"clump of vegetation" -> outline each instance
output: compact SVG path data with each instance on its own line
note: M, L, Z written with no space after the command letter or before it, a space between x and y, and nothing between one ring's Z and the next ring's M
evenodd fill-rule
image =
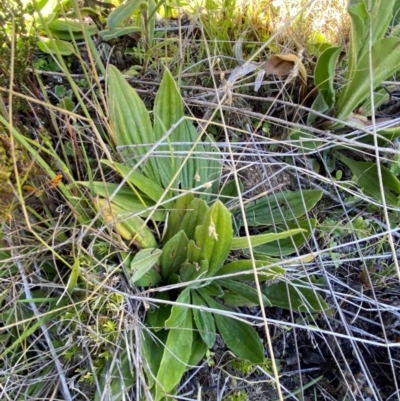
M394 87L386 80L395 79L400 55L396 24L398 0L350 1L346 20L351 22L351 33L344 48L342 39L333 39L338 27L318 25L313 12L335 2L296 2L305 7L293 13L289 0L242 3L238 1L207 1L201 5L142 0L115 4L94 2L80 10L75 3L38 3L33 6L35 23L28 33L26 12L19 0L0 8L0 17L5 23L0 30L0 87L25 94L25 81L38 83L42 101L28 104L36 123L32 124L26 111L5 102L0 112L0 201L4 217L0 255L1 368L6 378L0 386L12 398L48 399L55 396L67 400L165 400L178 398L243 399L325 398L352 399L373 392L387 399L398 389L396 312L391 305L396 288L400 182L398 176L398 127L377 126L380 114L387 119L396 107ZM34 54L45 55L46 70L34 73L27 69ZM18 213L10 214L7 206L17 202ZM340 21L339 16L330 13L325 21ZM376 365L390 366L383 376ZM122 50L113 56L110 44ZM9 124L9 110L18 124ZM232 372L242 380L238 389ZM24 126L37 127L27 135Z
M15 92L26 93L26 81L29 74L26 67L31 65L34 56L35 48L35 41L33 33L29 27L31 23L28 24L26 18L26 10L21 0L4 1L0 5L0 86L10 88L12 78L12 88ZM21 99L14 97L16 111L23 107Z

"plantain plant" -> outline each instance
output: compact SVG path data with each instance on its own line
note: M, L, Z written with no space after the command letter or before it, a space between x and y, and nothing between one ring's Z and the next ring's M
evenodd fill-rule
M104 222L115 230L132 248L123 247L119 251L120 259L134 286L158 288L159 293L153 302L162 304L147 313L142 347L147 383L157 401L174 393L185 371L199 362L213 345L217 334L221 335L227 347L240 358L255 363L262 363L264 359L263 345L256 331L247 323L228 315L233 307L276 304L314 312L329 308L323 299L303 282L295 283L294 291L278 296L273 286L264 286L260 294L252 285L256 275L260 283L283 278L285 271L273 258L276 254L266 245L273 244L283 249L281 256L293 253L303 244L315 226L315 221L297 221L320 200L321 191L288 192L276 197L248 204L245 211L249 226L279 226L276 230L248 237L237 236L232 227L242 225L243 221L228 210L224 203L229 196L238 196L238 191L233 181L219 191L222 164L217 148L210 136L205 143L191 121L185 117L180 93L170 72L166 70L156 97L152 113L148 111L136 92L117 69L110 65L108 72L109 113L113 138L122 162L104 160L103 164L117 173L121 179L119 183L90 182L81 183L91 189L95 206ZM121 384L113 378L109 391L119 400L122 395ZM253 247L259 257L252 260L246 256L248 247ZM133 384L133 376L124 375L124 389ZM243 258L229 259L231 252L240 252ZM125 349L120 360L128 360ZM164 233L156 235L161 227Z
M383 81L391 77L398 69L400 58L400 39L397 26L391 28L399 11L399 2L395 0L350 0L348 6L348 12L351 18L351 32L346 71L341 89L337 91L334 82L336 68L342 52L342 46L327 47L319 56L314 73L314 79L318 93L311 110L321 113L332 114L339 122L325 122L323 126L333 129L342 128L345 123L364 130L370 123L367 118L380 104L389 99L388 90L380 87ZM324 160L337 160L346 165L353 175L350 181L357 184L365 194L380 202L384 199L389 206L397 207L399 203L400 189L400 181L386 166L378 167L376 161L355 161L336 151L327 150L321 154ZM323 143L305 128L300 130L293 130L290 134L292 143L301 147L303 153L309 153L321 147ZM392 128L377 128L378 135L376 140L379 146L390 145L392 141L400 136L400 131L398 127ZM375 141L374 136L367 133L360 136L357 132L349 136L359 142L373 145ZM317 117L317 113L309 112L308 124L314 123ZM382 179L384 198L379 187L375 184L380 181L379 175ZM328 170L332 173L335 163L325 163ZM375 95L370 97L372 87Z
M368 114L383 101L387 99L387 94L382 88L375 91L375 103L371 104L370 93L371 80L374 89L378 88L381 83L397 71L400 58L400 37L387 34L394 17L398 12L399 3L394 0L350 0L348 7L348 12L351 18L351 32L347 71L345 76L344 83L339 93L335 92L334 83L335 70L342 48L336 46L328 47L319 57L314 73L314 78L318 91L318 95L312 106L313 110L324 113L334 109L336 118L342 121L349 122L357 120L351 117L352 113L356 108L365 109L364 114ZM310 112L308 123L314 122L316 115ZM336 123L331 128L339 127ZM397 32L394 28L391 32Z

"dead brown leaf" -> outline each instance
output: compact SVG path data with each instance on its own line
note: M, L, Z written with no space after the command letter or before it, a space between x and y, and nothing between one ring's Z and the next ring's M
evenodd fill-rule
M267 75L275 75L281 77L287 76L291 74L295 76L299 76L301 83L301 91L304 95L307 90L307 72L305 67L301 60L297 55L291 54L278 54L272 56L268 58L265 64L265 71Z

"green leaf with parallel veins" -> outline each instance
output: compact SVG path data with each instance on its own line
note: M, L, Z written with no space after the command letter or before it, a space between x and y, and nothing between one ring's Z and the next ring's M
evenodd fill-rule
M132 184L136 188L153 201L158 202L161 198L168 199L169 195L164 195L164 189L155 182L150 179L137 171L126 165L117 162L112 163L107 160L102 160L102 163L112 168L119 173L122 178L126 178L128 183ZM164 205L163 207L168 207L168 205Z
M245 298L237 294L229 292L225 292L225 293L222 298L221 298L224 304L224 305L236 307L246 307L251 308L260 304L252 302Z
M216 337L216 331L214 318L212 314L206 311L202 311L198 309L193 309L193 314L195 323L199 333L202 339L208 348L210 348L214 345ZM203 306L208 307L202 297L198 295L196 291L191 291L193 305L199 306Z
M107 27L111 30L122 24L126 20L137 10L142 6L146 4L146 0L131 0L115 8L110 14L107 19Z
M224 265L218 273L219 276L241 272L244 274L230 277L235 280L250 281L254 280L253 268L253 264L252 260L238 260ZM265 261L261 260L256 260L254 261L256 268L266 267L263 270L258 272L258 279L261 281L273 280L278 278L283 275L284 275L285 271L284 269L278 266L268 267L269 263Z
M185 316L186 312L188 308L187 306L173 305L170 317L165 321L165 329L174 329L180 327L184 324ZM191 304L191 295L190 290L191 289L187 288L182 291L176 301L177 303L184 304Z
M192 348L191 356L189 361L189 365L194 366L198 365L201 360L202 360L206 353L208 348L206 344L204 342L201 337L198 337L194 342Z
M223 296L224 295L224 291L220 285L218 284L216 280L213 280L210 284L204 285L206 286L201 287L201 290L202 294L205 294L210 296L219 298Z
M244 283L239 282L232 279L227 279L223 280L218 280L219 284L223 287L229 290L231 293L236 294L246 299L252 303L256 305L260 304L259 296L256 289ZM268 299L261 293L261 297L265 306L272 306Z
M221 268L227 257L231 248L233 233L231 215L224 205L220 201L216 201L206 214L203 224L196 228L196 244L200 251L199 259L192 261L195 262L199 262L203 259L209 261L209 269L208 276L211 277Z
M81 24L77 21L76 21L69 19L62 18L58 18L47 24L47 27L51 30L59 31L64 32L71 33L69 32L76 33L80 33L82 32L82 28ZM92 36L98 32L98 31L97 27L93 25L88 25L87 27Z
M289 134L289 137L291 144L304 154L310 153L319 147L324 143L316 137L313 133L308 132L304 129L292 129ZM312 115L310 112L310 116Z
M171 211L168 220L168 225L166 233L164 239L164 243L165 243L180 231L181 224L190 204L194 198L193 193L188 193L183 196L178 198L176 202L175 208Z
M181 231L173 237L165 244L163 248L162 253L160 260L161 268L161 273L162 277L166 280L173 274L179 271L182 264L186 261L187 257L188 250L187 249L189 241L184 231Z
M142 30L140 27L132 26L129 26L125 27L118 27L111 30L112 29L106 29L99 32L99 34L104 41L108 41L119 37L131 34L135 32L139 32Z
M140 278L136 280L135 285L143 287L152 287L158 285L162 282L162 278L160 274L153 268L148 271Z
M235 180L233 180L224 185L219 195L219 198L222 203L226 204L226 203L235 199L239 196L238 188ZM242 193L244 187L241 181L239 181L239 187L240 193Z
M269 285L263 286L262 291L264 295L268 298L272 305L295 311L312 313L315 312L319 312L323 310L328 311L329 307L318 292L306 281L296 279L286 282L282 281Z
M162 251L159 249L150 248L146 248L139 251L137 253L134 257L130 265L131 281L132 283L136 283L140 279L151 269L152 269L155 264L157 264L160 258Z
M280 233L274 233L260 234L252 236L246 237L235 237L232 239L231 250L241 250L249 248L249 241L252 247L254 247L289 237L307 231L298 227L297 229L288 230Z
M276 241L271 242L267 244L261 245L253 249L254 253L260 254L260 253L271 256L276 256L280 257L290 255L296 253L306 242L311 234L310 229L310 225L312 230L316 227L317 221L316 219L309 219L296 222L289 223L284 227L277 227L273 230L282 231L288 229L302 228L307 231L299 233L287 238Z
M194 262L193 264L189 262L185 262L182 266L180 273L181 278L183 282L186 281L194 281L199 278L204 278L209 270L209 264L207 260L201 260L200 263ZM197 283L199 284L194 283L189 286L192 288L196 288L200 286L205 286L203 282Z
M175 150L182 150L178 143L185 143L183 150L187 153L190 149L186 135L184 115L182 98L174 80L168 69L166 69L155 99L153 114L154 112L154 130L157 141L164 137L167 131L171 130L168 137L164 139L164 142L158 146L157 151L167 152L167 157L162 156L157 158L157 162L163 186L166 187L172 183L172 180L178 169L181 162L182 158L175 154Z
M155 400L160 401L167 393L171 392L180 381L186 369L191 356L193 339L192 314L190 308L182 308L178 307L182 310L181 325L174 329L169 330L168 336L159 369L157 374L156 395Z
M315 206L322 196L323 192L319 190L302 190L298 191L287 191L271 195L265 198L262 198L245 206L245 212L248 226L273 225L299 219L302 216ZM243 226L243 221L239 223Z
M146 383L151 389L155 382L154 378L156 377L161 361L163 355L168 334L168 330L161 330L156 333L152 331L147 330L143 330L142 350L144 359L143 362L144 369L146 373L147 379Z
M397 64L400 58L400 38L394 37L386 37L379 40L374 43L371 50L373 75L370 77L370 55L367 51L358 62L356 66L356 72L352 75L351 79L344 89L340 94L336 105L337 119L344 120L348 117L353 110L369 96L371 81L373 78L372 86L374 89L398 70Z
M190 204L182 221L180 229L184 231L190 241L195 238L195 233L196 227L202 224L204 220L206 213L209 208L204 200L198 198L194 198Z
M146 155L150 148L155 142L155 137L150 118L149 113L136 91L128 84L121 72L115 67L111 65L108 68L108 75L107 79L110 121L115 132L114 140L121 154L128 166L133 166L138 161ZM155 158L150 157L145 163L143 169L144 174L156 183L160 185L160 176Z
M381 190L379 185L378 167L376 162L359 162L348 158L341 154L338 154L339 159L349 167L354 176L353 176L352 180L357 183L364 192L369 195L382 202ZM383 185L383 191L385 196L385 200L388 205L396 207L400 204L400 182L395 175L390 172L390 170L383 166L380 166Z
M164 221L165 219L166 211L162 209L153 211L147 210L147 207L154 206L154 201L145 195L141 194L139 200L139 197L135 195L131 188L127 186L123 186L119 188L119 184L110 183L101 181L97 182L85 182L77 182L78 184L83 185L91 189L95 195L98 195L104 198L109 199L112 195L112 203L134 214L139 212L141 217L147 217L151 212L152 218L156 221Z
M219 333L222 337L227 347L236 355L240 358L248 360L253 363L258 364L264 362L264 350L260 339L257 333L250 325L236 319L215 313L214 314L215 320ZM206 295L205 299L209 307L225 311L230 311L230 310L212 299L212 298Z
M200 264L199 263L201 259L201 248L196 245L195 241L191 240L190 239L188 246L188 261L198 264Z
M318 90L318 95L313 103L312 108L313 110L324 113L334 107L336 93L333 85L335 74L336 64L341 52L341 47L332 46L324 50L318 58L314 73L314 78L315 84ZM307 121L309 125L318 117L314 114L310 113Z
M36 42L37 46L43 52L47 54L56 54L58 53L63 56L69 56L74 54L75 50L72 44L68 42L62 40L54 39L51 40L46 38L42 38Z
M146 319L146 327L149 327L152 331L156 332L164 328L166 320L171 316L172 305L168 304L162 304L160 303L155 306L147 312ZM158 299L165 300L169 301L170 299L168 292L161 292L154 298Z
M182 282L186 282L190 280L190 279L195 273L199 268L199 264L196 264L196 265L187 261L184 263L183 263L180 269L179 274L182 281Z

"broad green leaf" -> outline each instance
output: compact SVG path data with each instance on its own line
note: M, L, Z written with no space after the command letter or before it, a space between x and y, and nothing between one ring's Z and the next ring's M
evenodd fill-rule
M378 166L377 166L376 162L359 162L348 158L341 154L338 154L339 159L349 167L353 174L352 180L357 183L364 192L369 195L382 202L381 190L379 186ZM400 193L400 182L395 175L392 174L389 169L383 166L380 166L383 184L383 191L385 195L385 200L388 205L393 206L398 206L400 203L399 199Z
M69 33L71 32L75 34L76 33L80 33L82 32L82 28L81 24L77 21L76 21L69 19L61 18L59 18L54 20L47 25L47 27L51 30ZM91 35L95 35L98 31L97 27L94 25L87 25L88 31Z
M169 214L167 230L164 239L164 244L180 231L181 224L184 217L188 209L189 205L194 198L193 193L188 193L183 196L178 198L176 202L175 208Z
M195 241L191 240L190 239L188 246L188 251L187 256L188 254L188 261L192 264L196 263L195 264L199 265L201 258L201 248L196 245Z
M329 108L333 108L335 101L335 90L333 84L335 73L337 61L342 49L343 48L333 46L326 49L318 58L314 73L314 78L315 84L319 91L323 96L325 101Z
M139 251L134 257L132 261L130 266L131 282L135 283L145 275L149 270L153 268L154 265L158 263L159 260L162 253L161 249L147 248Z
M111 30L122 24L126 20L137 10L142 6L146 4L146 0L130 0L125 3L115 8L110 14L107 19L107 27Z
M203 224L196 228L196 244L200 249L200 260L193 260L193 262L199 262L203 259L209 261L209 269L208 276L211 277L220 269L228 256L231 246L233 234L232 219L231 215L224 205L220 201L216 201L206 214Z
M289 133L289 137L292 145L299 149L300 152L304 154L310 153L310 152L315 150L322 145L322 141L318 140L315 135L304 130L299 130L295 129L297 130L293 130Z
M400 58L400 38L392 37L386 37L375 42L372 47L372 65L373 75L371 78L369 63L370 57L367 52L359 61L356 67L356 71L344 89L339 96L336 107L336 115L338 119L345 120L355 108L369 96L371 83L371 79L373 79L372 87L375 88L397 71Z
M181 173L181 184L183 188L191 188L203 186L201 190L205 195L200 195L200 199L209 200L209 194L214 194L218 192L219 186L219 180L221 176L222 166L220 151L214 143L212 138L209 135L203 139L209 144L198 144L195 148L190 158L190 163L185 165ZM185 128L186 130L186 135L190 143L195 143L198 139L199 134L193 124L190 120L186 120ZM213 185L204 185L209 184L213 181Z
M158 202L161 198L166 199L168 198L168 195L164 195L164 189L155 182L150 179L142 174L123 164L119 163L111 163L106 160L102 160L102 162L112 168L120 174L122 178L126 178L128 182L138 189L144 194L155 202Z
M277 232L287 229L303 228L306 232L299 233L287 238L276 241L271 242L267 244L261 245L253 249L256 254L260 253L272 256L280 257L290 255L295 253L305 244L311 233L309 228L314 229L316 225L317 221L316 219L309 219L296 222L289 223L284 227L276 227Z
M165 156L161 156L157 158L157 162L163 186L166 187L170 184L183 159L182 155L176 155L174 150L182 151L186 154L190 147L187 143L189 139L186 133L182 98L174 80L168 69L166 69L155 99L154 110L154 131L156 140L160 140L164 136L166 132L173 128L170 134L165 140L166 145L160 145L157 150L168 152ZM182 149L180 143L186 143ZM190 157L187 163L193 163ZM195 172L193 168L192 174L194 178Z
M159 369L157 374L156 395L155 400L160 401L167 393L171 392L180 381L186 369L191 355L193 339L192 315L190 307L182 309L181 324L178 328L169 330L169 332Z
M75 51L73 45L67 42L61 40L55 39L51 39L41 38L36 44L41 51L47 54L52 54L56 55L58 51L58 53L63 56L68 56L73 55Z
M202 360L206 353L208 348L206 344L204 342L201 337L200 337L195 340L193 344L190 358L189 363L190 366L194 366L198 365L201 360Z
M155 138L150 119L149 113L144 104L136 92L126 81L123 75L114 66L110 65L108 69L108 75L107 80L109 103L109 113L112 126L115 131L114 141L120 148L120 152L128 166L134 166L149 150L151 145L155 143ZM160 184L160 176L158 170L157 164L154 158L149 158L145 163L144 170L144 174L157 184Z
M147 18L147 28L145 24L145 26L148 44L149 48L151 49L155 47L154 36L157 17L156 19L156 13L161 6L165 4L165 0L155 2L155 0L147 0L145 8L146 6L147 15L144 17Z
M377 110L383 103L388 102L391 98L391 89L387 87L381 88L374 91L373 99L370 95L359 108L363 110L363 116L371 116L374 110ZM380 128L376 128L380 132ZM394 91L394 87L393 88Z
M235 293L229 292L225 292L223 296L221 299L226 306L241 307L246 307L251 308L259 305L259 302L257 303L252 302L245 298Z
M65 31L61 31L51 30L49 32L53 38L57 38L57 39L69 41L74 40L81 40L85 38L85 36L83 32L78 32L70 33ZM98 33L96 27L91 27L87 26L87 30L89 35L94 35Z
M335 75L336 65L339 56L341 52L341 47L332 46L323 51L318 58L314 73L314 79L317 90L318 88L318 93L317 97L313 103L312 108L313 110L324 113L334 107L335 103L335 95L336 95L333 83ZM311 112L308 118L308 124L314 122L317 116Z
M204 220L206 213L209 208L204 200L198 198L194 198L190 204L182 221L180 229L184 231L188 239L190 240L195 238L195 233L196 227L202 224Z
M159 285L162 282L162 278L160 274L153 268L148 271L140 278L136 280L135 285L143 287L147 287L151 286L151 287Z
M163 248L162 253L160 260L161 268L161 274L165 281L173 274L179 271L180 268L187 258L187 249L189 241L184 231L181 231L173 237L165 244Z
M80 273L80 261L79 257L76 257L72 266L71 272L68 280L67 289L70 294L73 292L76 286L78 277L79 277Z
M234 180L231 181L224 185L219 195L219 199L222 203L226 204L226 203L235 199L239 196L239 194L236 181ZM243 191L243 187L244 188L243 184L240 180L239 183L239 187L240 195Z
M227 289L232 293L240 296L246 299L252 303L256 305L260 304L259 296L256 289L244 283L242 283L233 279L227 279L223 280L218 280L219 284L223 287ZM265 306L271 306L271 304L266 297L261 294L261 297Z
M180 275L182 282L189 281L194 281L199 278L204 278L209 270L209 262L203 259L199 263L195 262L194 263L186 262L183 264L180 270ZM203 281L198 284L190 284L191 288L195 288L199 287L204 286Z
M173 329L181 327L184 323L186 317L186 313L188 306L173 305L170 317L165 321L165 329ZM191 293L189 288L185 288L180 294L177 299L175 303L185 304L187 305L191 303Z
M241 250L249 248L249 243L253 247L286 238L297 234L302 232L306 232L306 230L299 228L293 229L278 233L274 233L260 234L252 236L246 237L233 237L231 245L231 250Z
M216 313L214 313L215 322L219 333L222 337L227 347L238 357L249 361L256 364L263 363L264 361L264 350L260 339L256 331L248 324L230 317ZM228 312L231 310L220 304L207 295L205 299L209 307Z
M140 194L140 198L134 194L131 188L127 186L123 186L119 188L119 184L117 184L99 181L94 182L78 182L78 184L91 188L94 194L102 197L108 199L113 195L112 202L126 211L128 211L134 214L138 213L141 217L146 217L150 214L155 221L164 221L165 219L166 211L162 209L154 211L150 210L145 210L149 207L154 206L154 201L145 195ZM118 190L118 193L114 193Z
M368 14L366 5L363 1L355 0L357 1L351 0L348 6L348 12L351 18L351 34L349 50L349 63L348 68L347 79L351 79L353 75L357 73L356 68L361 52L364 52L366 40L368 33Z
M263 285L262 290L263 294L268 298L272 305L295 311L312 313L330 309L319 293L306 281L294 279L286 282L282 281L268 285ZM316 288L316 283L312 285Z
M152 331L157 332L165 327L166 320L170 317L171 313L172 305L168 304L155 303L155 305L152 309L148 310L146 317L146 327L149 327ZM165 300L169 301L170 299L168 292L161 292L154 298L158 299Z
M179 284L183 282L181 278L178 273L173 273L175 274L170 275L167 281L167 284L172 285Z
M246 281L254 281L253 262L250 260L238 260L233 262L229 263L222 267L218 273L218 277L225 275L243 272L243 275L236 275L231 277L232 279ZM262 271L258 271L258 279L261 281L269 280L273 280L280 277L280 276L284 275L285 271L282 267L276 266L268 267L270 263L262 260L256 260L254 261L256 268L260 268L265 267Z
M394 128L379 129L377 133L378 139L377 137L378 146L383 147L387 145L392 145L391 142L400 137L400 127L392 127ZM359 142L369 144L374 144L374 136L369 134L360 136L361 134L357 133L353 135L349 135L348 139L355 139Z
M202 311L198 309L193 309L193 313L195 324L198 330L200 336L208 348L210 348L214 345L216 337L216 331L214 318L212 314L206 311ZM193 305L199 306L203 306L208 307L202 297L198 295L196 291L191 291Z
M155 333L152 331L146 329L142 331L143 335L142 344L141 342L143 357L143 366L146 373L147 378L146 383L151 389L155 382L154 378L156 377L161 361L164 351L168 335L168 330L161 330ZM146 322L146 326L148 325Z
M217 281L213 280L212 282L206 285L201 287L201 290L202 294L205 294L210 296L219 298L223 296L224 295L224 291Z
M368 53L369 49L369 41L373 44L383 38L387 32L393 16L395 0L373 0L371 3L372 8L370 9L369 0L363 0L361 1L351 1L348 8L349 15L352 19L352 34L350 46L350 51L356 53L356 57L353 56L355 62L350 65L350 67L356 66L358 61ZM349 72L349 78L354 76L357 72Z
M121 237L127 240L141 248L157 248L158 244L151 230L144 224L144 220L138 216L132 215L132 213L111 202L107 201L106 199L97 197L93 202L96 210L101 212L102 217L105 222L112 224Z
M197 270L194 264L187 261L184 263L183 263L180 269L179 274L182 281L183 282L189 281L192 276Z
M103 39L103 40L107 41L123 36L131 34L135 32L139 32L142 30L140 27L132 26L129 26L125 27L117 27L113 29L106 29L99 32L99 34Z
M32 4L34 11L38 12L41 11L42 16L46 19L51 13L55 13L55 11L58 11L60 7L58 1L56 0L40 0Z
M325 103L324 95L320 92L318 92L317 96L313 102L312 106L311 107L313 111L318 112L323 114L328 112L330 109L326 102ZM310 125L315 122L315 121L318 117L319 116L311 111L310 111L307 118L307 124ZM294 132L298 132L300 131L294 130ZM305 131L304 129L303 132ZM300 133L302 132L301 130ZM320 141L315 141L318 142ZM320 145L319 143L318 146Z
M322 196L323 192L319 190L302 190L298 191L287 191L271 195L248 204L245 208L247 223L249 226L270 225L284 223L298 219L315 206Z

